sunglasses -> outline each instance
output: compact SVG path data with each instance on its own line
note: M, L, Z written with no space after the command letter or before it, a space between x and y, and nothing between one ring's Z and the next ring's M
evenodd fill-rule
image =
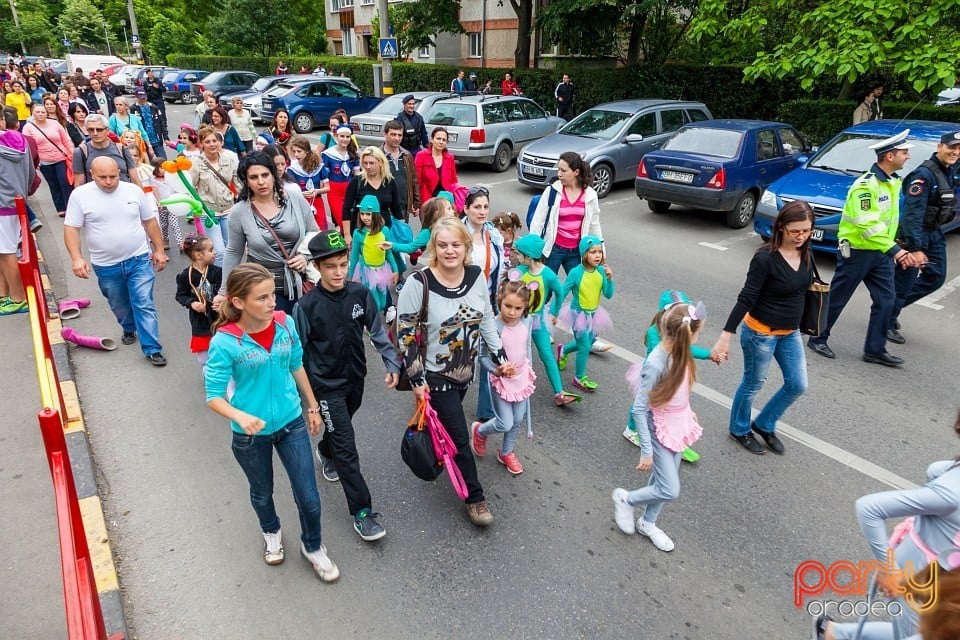
M480 195L489 196L489 191L486 187L480 186L475 186L470 188L467 192L468 196Z
M106 131L108 129L101 127L89 127L88 126L87 131L91 133L98 133Z
M812 229L804 229L796 230L784 229L784 233L788 236L793 237L799 237L802 235L808 235L812 233Z

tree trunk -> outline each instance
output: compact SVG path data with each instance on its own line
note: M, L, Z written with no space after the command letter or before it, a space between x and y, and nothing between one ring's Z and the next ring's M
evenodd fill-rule
M530 52L533 8L533 0L510 0L512 6L518 18L517 44L514 54L516 68L526 68L530 66Z
M641 63L642 40L642 36L645 24L647 20L648 15L646 11L636 14L631 26L627 57L627 66L637 66Z

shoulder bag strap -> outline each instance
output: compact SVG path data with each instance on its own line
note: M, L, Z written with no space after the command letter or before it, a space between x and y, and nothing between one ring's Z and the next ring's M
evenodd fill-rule
M227 180L217 169L213 167L205 157L201 155L201 159L204 164L231 192L236 198L237 194L236 189L232 181Z
M286 261L291 259L278 235L269 222L258 210L252 201L247 201L252 211L263 223L266 228L274 238L277 243L278 248Z
M31 126L43 135L43 137L55 147L59 151L66 157L67 153L55 142L39 127L33 122L28 122Z

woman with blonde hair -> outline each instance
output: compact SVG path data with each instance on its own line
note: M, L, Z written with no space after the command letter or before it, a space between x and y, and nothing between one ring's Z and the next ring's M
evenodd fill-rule
M390 170L390 165L381 149L377 147L367 146L360 151L359 160L361 168L360 174L353 177L346 190L343 208L343 224L346 231L343 237L347 238L357 223L357 207L365 195L374 195L380 203L380 210L386 227L391 227L394 218L401 218L403 213L400 209L400 200L398 188Z

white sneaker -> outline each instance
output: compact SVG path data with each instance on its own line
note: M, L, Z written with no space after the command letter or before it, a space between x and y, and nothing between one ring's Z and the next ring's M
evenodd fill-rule
M397 314L396 306L390 305L385 312L385 323L389 324L393 323L396 318Z
M673 550L675 546L673 541L660 529L654 525L644 522L641 517L636 524L636 530L642 535L647 536L657 548L662 551L669 552Z
M622 532L629 535L635 533L635 519L634 507L628 504L626 500L628 493L624 488L615 488L612 494L614 506L614 514L616 523Z
M320 580L329 583L335 582L339 578L340 574L339 570L336 564L327 556L325 547L321 544L320 548L312 552L307 552L301 541L301 553L312 565Z
M596 339L591 347L591 353L598 354L606 353L612 349L613 345L605 341L600 339Z
M284 560L284 551L282 543L281 529L274 533L263 533L264 543L264 560L267 565L276 565L281 564Z
M638 431L634 431L628 428L625 428L622 434L625 439L632 444L637 447L641 446L639 439Z

